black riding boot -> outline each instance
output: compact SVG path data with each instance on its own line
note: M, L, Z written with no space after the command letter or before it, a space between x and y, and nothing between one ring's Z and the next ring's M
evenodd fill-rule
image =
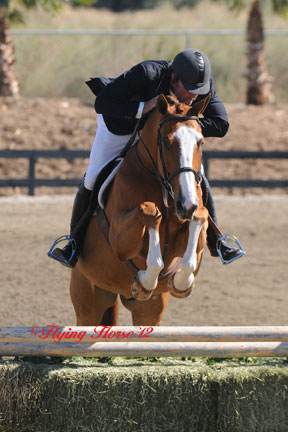
M229 242L221 238L210 223L209 223L207 231L207 245L210 251L211 256L218 257L219 255L217 248L220 249L222 255L222 259L224 263L228 263L235 259L240 258L245 252L240 248L236 248L232 246ZM215 206L214 201L209 183L204 174L201 184L202 189L204 206L207 208L210 215L216 226L217 226L217 219Z
M62 249L58 247L48 253L49 256L60 262L65 266L72 268L75 266L80 254L80 250L82 245L90 217L91 217L90 206L91 191L85 188L83 180L79 186L74 202L72 213L70 228L70 238L67 236L68 243Z

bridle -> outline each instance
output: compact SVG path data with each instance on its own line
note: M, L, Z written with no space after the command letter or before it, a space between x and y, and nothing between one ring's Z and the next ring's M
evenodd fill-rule
M173 187L171 183L172 179L184 172L192 172L194 175L197 183L197 187L199 187L202 181L202 176L200 170L198 171L191 167L182 167L170 173L167 169L164 158L163 151L163 137L161 133L161 128L167 121L171 121L175 120L178 122L182 122L190 120L195 120L199 123L199 118L195 116L189 116L185 115L181 116L175 115L171 115L161 119L158 125L157 134L157 144L159 151L160 160L162 168L163 173L163 177L162 177L154 160L149 149L140 135L139 136L139 142L141 142L145 149L148 155L153 167L153 171L150 171L143 163L139 155L136 142L134 147L136 154L137 160L144 170L154 176L158 179L162 186L163 195L163 199L165 206L168 206L168 193L174 201L174 192Z

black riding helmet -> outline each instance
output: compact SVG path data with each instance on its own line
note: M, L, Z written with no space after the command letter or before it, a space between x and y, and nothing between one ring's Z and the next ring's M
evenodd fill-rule
M185 89L191 93L200 95L208 93L210 89L210 84L211 66L210 62L208 58L205 54L198 50L189 48L182 51L177 54L174 59L171 66L173 71L176 78L180 79Z

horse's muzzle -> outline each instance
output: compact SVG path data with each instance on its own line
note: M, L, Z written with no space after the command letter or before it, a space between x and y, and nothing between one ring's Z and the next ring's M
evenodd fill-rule
M197 211L198 207L198 203L192 203L194 204L188 206L184 204L182 200L180 199L176 199L175 202L176 215L181 221L186 220L192 220L193 218L194 213Z

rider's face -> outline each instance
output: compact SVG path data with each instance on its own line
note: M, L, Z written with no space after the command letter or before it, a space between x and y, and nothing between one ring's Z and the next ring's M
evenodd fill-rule
M180 80L174 80L174 74L172 74L172 83L171 88L174 93L179 101L180 102L184 103L187 105L191 105L196 99L198 95L194 94L192 94L188 91L185 88Z

